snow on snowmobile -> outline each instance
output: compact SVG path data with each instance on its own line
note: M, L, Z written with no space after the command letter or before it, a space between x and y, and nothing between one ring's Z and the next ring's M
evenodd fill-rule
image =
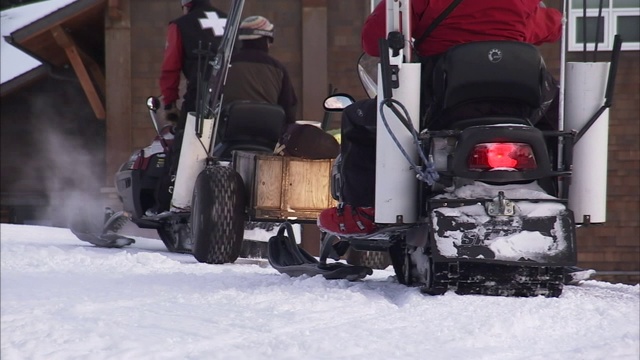
M574 266L577 260L576 226L605 221L603 211L606 198L606 160L597 160L607 147L608 108L610 104L620 44L617 38L611 63L571 63L560 88L561 118L558 130L540 130L526 117L487 114L469 117L449 117L458 107L466 103L490 99L523 104L534 110L541 107L541 70L546 66L536 47L525 43L506 41L492 41L463 44L449 50L434 67L434 89L436 114L427 128L420 120L421 65L410 61L408 6L410 2L387 2L387 39L382 39L377 77L378 113L376 167L375 222L379 230L366 236L339 236L323 233L319 261L295 244L286 222L269 242L269 261L278 271L291 275L321 275L328 279L358 280L373 272L366 262L351 265L327 260L339 258L348 249L388 254L399 283L420 287L423 293L435 295L451 290L459 294L477 294L511 296L561 296L564 283L564 268ZM325 111L340 111L351 99L338 94L325 100ZM361 79L365 86L377 83L360 71ZM339 170L335 170L332 187L339 190ZM565 130L564 117L570 130Z

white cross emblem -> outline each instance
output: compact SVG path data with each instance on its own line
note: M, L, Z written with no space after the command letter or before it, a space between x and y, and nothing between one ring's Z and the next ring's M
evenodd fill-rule
M221 36L223 33L226 25L227 19L225 18L219 18L217 12L204 12L207 17L206 19L199 19L199 21L203 30L209 28L213 30L214 36Z

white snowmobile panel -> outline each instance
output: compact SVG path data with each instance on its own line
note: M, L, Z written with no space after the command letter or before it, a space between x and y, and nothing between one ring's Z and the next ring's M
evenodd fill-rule
M402 216L402 223L415 223L417 219L418 180L416 179L415 172L398 147L405 148L413 163L418 163L418 153L411 133L388 107L384 106L384 114L386 121L400 144L396 144L386 127L381 117L379 105L382 98L378 96L378 107L376 149L376 169L375 222L389 224L398 222L398 216ZM420 63L402 63L398 73L399 89L393 89L393 99L398 101L404 105L408 113L413 127L419 128L420 89L421 69ZM378 83L378 94L383 94L382 87L382 80ZM380 69L377 78L381 79Z
M197 175L204 169L206 160L211 142L212 130L214 119L203 119L203 127L202 138L198 138L195 132L195 123L196 119L194 113L189 113L187 116L182 145L171 205L171 211L179 212L190 209L194 185Z
M575 144L573 155L573 174L569 197L569 206L575 214L576 223L582 223L587 215L590 223L602 223L606 221L607 177L609 112L607 108L580 140ZM573 62L567 64L565 106L565 119L566 129L580 131L604 103L606 89L610 63L606 62L591 63Z

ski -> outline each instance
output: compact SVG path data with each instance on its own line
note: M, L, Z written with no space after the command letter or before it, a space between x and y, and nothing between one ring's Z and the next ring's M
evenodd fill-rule
M116 233L129 221L130 217L128 213L124 211L113 212L109 207L105 211L105 220L102 229L97 230L95 224L85 219L74 222L70 228L71 232L80 240L87 242L99 247L110 248L119 248L133 244L135 240Z
M200 77L203 81L203 84L198 84L198 87L206 86L205 90L199 92L202 97L197 100L198 107L196 110L196 134L202 134L202 120L209 115L218 120L221 111L222 97L222 92L225 82L237 36L239 26L244 5L244 0L232 0L231 8L227 20L222 40L212 61L206 66L211 65L211 72L208 79L202 79L209 74L204 74ZM214 142L216 138L216 132L220 121L215 121L211 141ZM212 152L215 146L210 146Z

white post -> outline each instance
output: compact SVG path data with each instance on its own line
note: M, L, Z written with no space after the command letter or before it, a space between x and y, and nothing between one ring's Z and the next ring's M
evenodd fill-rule
M413 61L412 57L413 53L412 54L411 25L411 0L403 0L404 5L401 9L401 14L400 12L402 28L401 31L405 36L404 46L403 51L404 61L408 63Z
M213 119L203 119L203 136L199 139L195 132L195 113L191 112L187 116L186 121L178 166L171 204L171 211L178 212L190 210L194 184L198 174L205 168L205 161L208 155L213 129Z
M586 221L593 223L602 223L606 221L607 177L609 111L607 108L578 142L574 148L572 180L569 192L569 207L574 211L576 223L582 223ZM604 103L610 63L606 62L571 62L567 64L566 80L566 92L564 120L566 129L580 131Z
M404 223L413 223L417 222L418 198L418 182L415 172L390 135L382 120L379 106L382 99L379 95L378 100L377 134L376 147L376 166L375 223L395 224L400 220ZM398 75L401 86L397 89L393 89L393 98L405 106L409 114L412 125L417 129L419 124L421 64L417 63L403 63ZM384 105L383 110L387 122L402 147L407 151L414 164L419 164L419 156L411 134L388 107ZM383 94L380 80L378 86L378 95ZM381 79L380 70L377 79Z
M564 123L565 97L565 85L566 61L566 57L567 29L566 22L567 24L567 17L568 1L570 0L565 0L563 6L562 29L561 45L560 56L560 79L558 99L559 110L558 121L558 130L563 131L565 127ZM558 161L562 161L559 158Z
M417 222L418 206L418 182L415 171L397 146L401 146L409 155L413 163L420 164L417 149L413 142L412 134L408 130L388 107L384 106L383 113L387 123L397 139L398 143L393 140L383 121L379 106L383 96L381 76L379 65L378 76L378 103L376 149L376 166L375 223L393 224L398 222L407 223L413 223ZM389 0L387 4L387 33L394 31L401 31L405 37L405 46L399 56L393 57L389 54L391 64L399 67L398 77L399 89L393 89L393 99L401 103L406 109L410 117L410 121L417 130L419 126L419 119L421 79L421 65L417 63L405 63L409 58L406 51L410 51L409 42L411 38L409 23L410 1Z

